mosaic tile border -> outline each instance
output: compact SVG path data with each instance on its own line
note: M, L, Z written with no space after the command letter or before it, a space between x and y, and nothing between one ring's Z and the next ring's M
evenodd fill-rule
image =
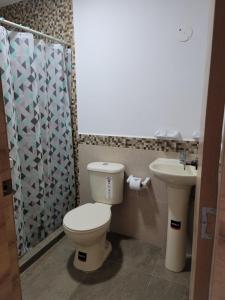
M105 136L99 135L79 134L78 144L97 145L124 148L139 149L156 151L173 152L180 152L185 149L189 154L196 154L197 156L198 151L198 147L199 143L195 141L183 140L179 141L175 140L166 140L151 138L124 137L120 136Z

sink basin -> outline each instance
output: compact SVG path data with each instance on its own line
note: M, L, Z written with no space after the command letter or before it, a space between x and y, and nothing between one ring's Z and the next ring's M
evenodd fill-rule
M149 167L152 172L155 176L169 184L181 185L190 186L195 185L196 180L197 172L196 168L192 166L188 166L184 167L180 162L179 160L175 159L171 159L159 158L152 162Z
M194 166L188 166L184 167L178 159L172 159L158 158L149 165L150 170L154 176L165 182L167 188L168 204L168 214L167 239L165 265L167 269L176 272L180 272L184 269L186 260L186 246L187 220L189 200L191 188L196 183L197 171Z

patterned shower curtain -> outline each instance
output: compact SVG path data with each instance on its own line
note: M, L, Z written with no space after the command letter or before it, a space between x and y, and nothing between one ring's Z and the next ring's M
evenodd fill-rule
M42 40L35 40L33 34L8 31L0 25L0 72L5 108L10 155L13 163L12 170L12 176L14 196L14 208L19 256L25 254L29 249L37 244L62 224L62 219L66 212L75 206L75 187L70 104L71 51L59 44L49 44Z

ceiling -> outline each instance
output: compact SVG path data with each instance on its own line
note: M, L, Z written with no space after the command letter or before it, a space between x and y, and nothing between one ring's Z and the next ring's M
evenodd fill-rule
M13 3L21 1L22 0L0 0L0 7L12 4Z

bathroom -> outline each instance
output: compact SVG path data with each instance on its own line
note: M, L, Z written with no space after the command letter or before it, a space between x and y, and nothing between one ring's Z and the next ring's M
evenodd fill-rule
M0 203L1 235L0 252L2 257L0 263L0 300L47 300L106 299L191 300L224 299L224 285L219 275L225 270L224 252L224 226L224 196L223 184L225 168L223 162L224 141L222 137L224 101L225 62L221 59L225 44L225 39L220 29L225 22L225 6L222 0L47 0L0 0L0 136L0 176L1 184Z

